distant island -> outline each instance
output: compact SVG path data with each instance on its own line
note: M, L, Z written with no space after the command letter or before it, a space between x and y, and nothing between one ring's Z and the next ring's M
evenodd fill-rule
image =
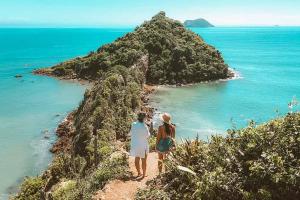
M200 27L204 28L209 27L214 27L214 25L213 25L205 19L201 18L193 20L187 20L184 22L184 26L187 27Z

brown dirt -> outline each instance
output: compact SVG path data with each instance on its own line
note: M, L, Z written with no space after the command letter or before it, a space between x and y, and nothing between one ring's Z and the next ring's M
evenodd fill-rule
M157 153L153 152L148 155L147 164L147 177L141 180L136 180L134 179L126 181L116 180L111 181L107 183L103 190L98 191L95 195L94 194L93 200L133 200L138 189L140 188L144 188L146 185L147 181L152 179L158 175L157 160ZM137 174L134 163L134 159L135 158L131 157L129 159L129 163L130 169L133 173L134 178Z

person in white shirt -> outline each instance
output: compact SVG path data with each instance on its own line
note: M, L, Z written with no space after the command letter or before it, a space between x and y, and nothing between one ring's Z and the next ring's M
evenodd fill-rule
M131 128L130 134L131 138L131 142L130 155L134 157L135 157L135 166L138 173L138 177L142 176L143 179L146 175L147 161L147 154L149 153L149 149L148 138L150 137L150 133L148 128L144 121L146 117L146 113L142 112L140 112L139 114L138 112L138 117L137 121L133 122ZM140 158L142 161L142 168L143 174L141 174L140 167Z

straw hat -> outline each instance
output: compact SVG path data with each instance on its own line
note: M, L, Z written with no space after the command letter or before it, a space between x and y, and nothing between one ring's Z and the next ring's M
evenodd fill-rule
M160 115L160 119L165 123L170 124L171 122L170 123L171 117L171 115L167 113L164 113Z

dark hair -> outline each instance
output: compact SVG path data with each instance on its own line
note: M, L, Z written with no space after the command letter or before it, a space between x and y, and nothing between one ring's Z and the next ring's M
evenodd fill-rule
M141 112L139 113L138 114L138 121L140 122L144 122L145 116L146 118L146 113L145 112Z
M171 135L171 131L170 126L169 124L164 122L164 124L162 125L164 125L167 136L170 136Z

